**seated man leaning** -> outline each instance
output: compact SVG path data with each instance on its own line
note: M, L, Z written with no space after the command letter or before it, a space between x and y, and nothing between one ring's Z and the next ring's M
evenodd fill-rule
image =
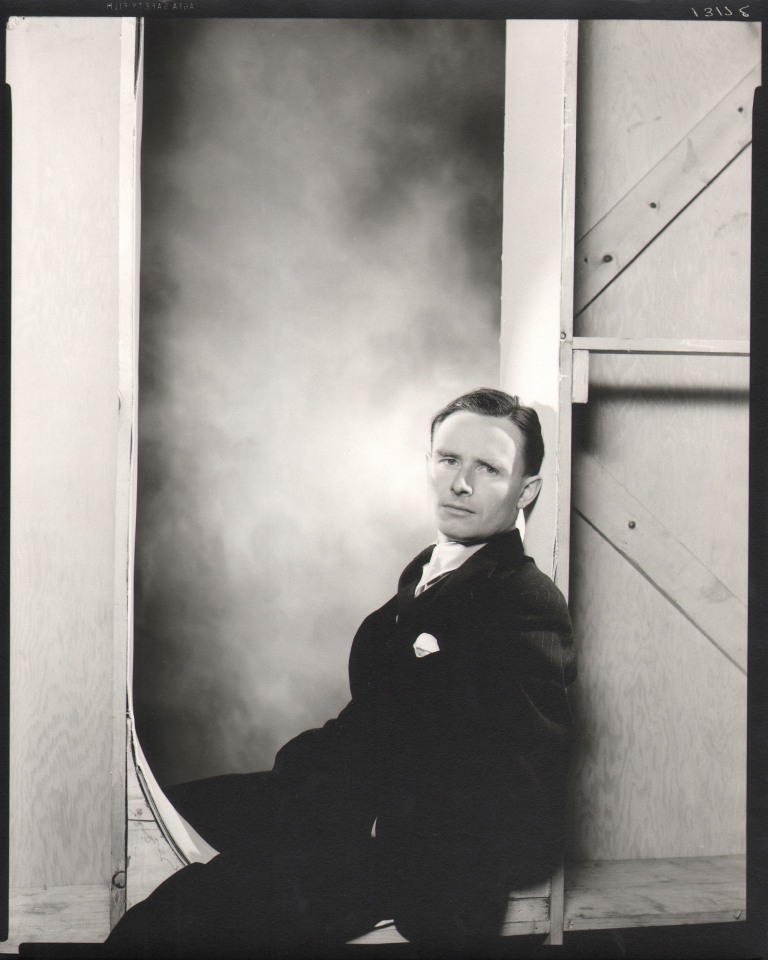
M427 468L438 538L404 568L394 597L364 620L353 641L349 663L351 701L336 718L291 740L278 753L272 771L219 777L174 788L169 795L183 816L221 852L207 864L193 864L177 873L122 918L107 942L114 954L192 957L282 955L319 955L391 918L405 938L440 949L463 951L500 934L509 892L547 878L561 857L564 832L564 802L572 723L567 690L575 675L574 645L567 605L561 593L525 554L516 523L519 511L532 503L540 490L543 443L537 413L501 391L481 388L448 404L433 418Z

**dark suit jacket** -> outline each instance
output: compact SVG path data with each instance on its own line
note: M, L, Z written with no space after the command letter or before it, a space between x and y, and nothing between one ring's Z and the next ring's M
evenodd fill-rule
M442 581L415 599L413 592L432 547L415 558L402 574L397 595L363 622L353 642L349 665L352 700L338 718L289 742L277 755L273 775L283 787L282 823L292 823L300 844L324 834L331 849L352 840L366 841L375 817L377 844L387 867L389 901L401 932L411 939L486 932L500 922L508 890L546 877L561 856L565 817L564 800L572 721L566 689L575 676L575 654L570 620L563 595L524 553L517 530L496 537ZM439 652L417 658L412 645L422 632L437 638Z

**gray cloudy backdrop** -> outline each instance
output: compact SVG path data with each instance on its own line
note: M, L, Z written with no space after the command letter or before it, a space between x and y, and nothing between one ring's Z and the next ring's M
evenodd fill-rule
M276 750L291 736L336 714L347 700L346 661L352 634L363 617L390 597L402 566L434 536L425 510L424 455L430 414L461 391L498 382L504 48L504 23L462 21L148 20L143 140L139 462L134 691L139 736L158 780L166 784L221 773L270 768Z

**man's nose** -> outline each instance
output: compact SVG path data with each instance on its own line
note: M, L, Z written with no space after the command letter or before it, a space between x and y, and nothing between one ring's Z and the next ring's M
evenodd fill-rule
M472 489L466 471L462 470L457 470L453 478L451 485L452 492L456 495L471 495Z

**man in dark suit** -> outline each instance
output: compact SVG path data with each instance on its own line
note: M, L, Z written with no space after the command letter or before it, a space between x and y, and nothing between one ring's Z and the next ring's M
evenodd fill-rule
M354 637L349 666L352 700L337 718L290 741L277 755L272 772L216 778L168 791L179 810L221 853L208 864L186 867L125 916L108 941L117 953L190 956L318 955L392 917L403 936L443 953L453 949L463 956L500 932L509 890L546 878L562 854L564 803L571 725L567 688L575 675L573 637L564 597L524 553L516 518L538 496L543 445L537 413L501 391L483 389L456 399L433 418L428 474L438 532L437 541L405 567L396 596L365 620Z

